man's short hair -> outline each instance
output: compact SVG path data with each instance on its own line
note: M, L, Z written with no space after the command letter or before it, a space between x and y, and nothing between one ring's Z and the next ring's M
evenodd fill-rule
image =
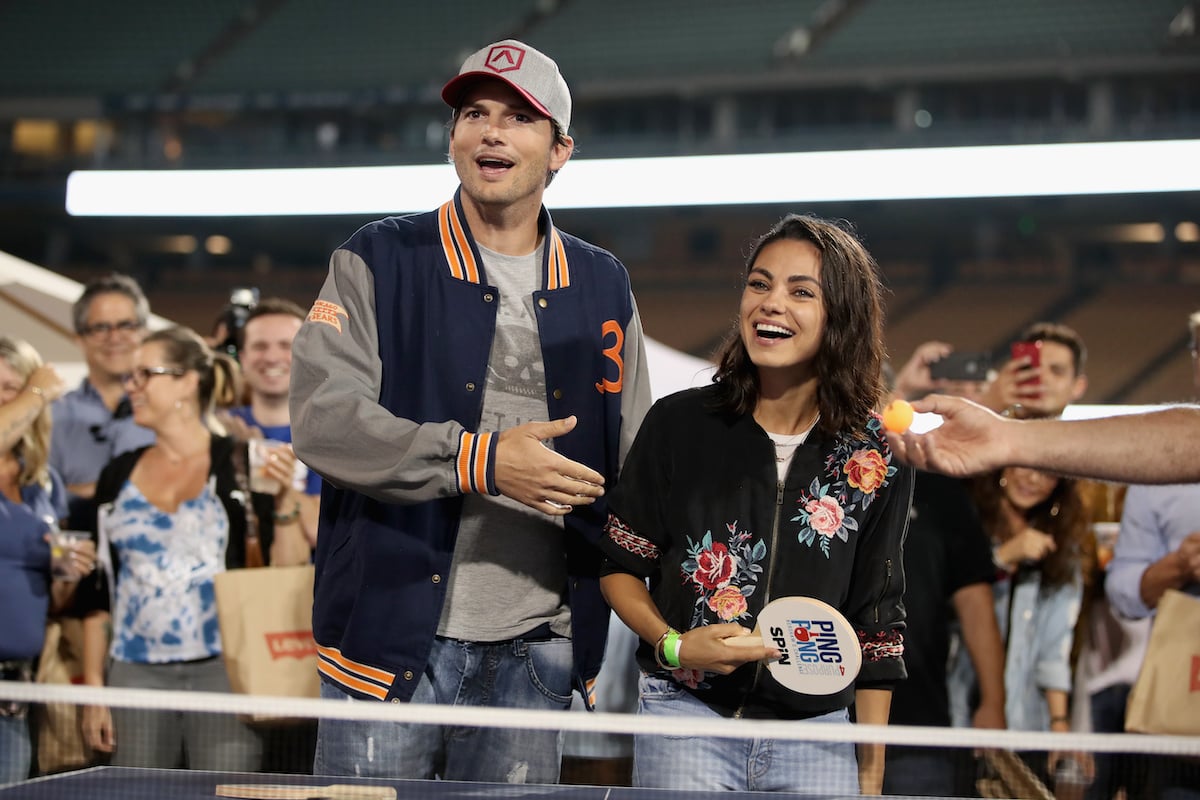
M121 273L114 272L89 281L72 308L72 319L75 332L82 336L87 325L91 302L99 295L113 293L125 295L133 302L137 320L140 325L145 326L149 318L149 303L139 284L131 277Z
M308 313L296 303L288 299L276 297L270 297L258 301L246 316L245 323L262 316L271 315L283 315L292 316L302 321L306 319Z
M1083 375L1086 366L1087 350L1082 338L1075 330L1064 324L1052 322L1036 322L1025 328L1018 337L1017 341L1026 342L1047 341L1060 344L1069 348L1072 353L1075 373L1076 377Z

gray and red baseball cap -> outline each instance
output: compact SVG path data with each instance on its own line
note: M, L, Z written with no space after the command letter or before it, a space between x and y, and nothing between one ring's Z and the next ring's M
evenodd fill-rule
M500 79L518 92L536 109L557 123L564 133L569 129L572 105L570 93L555 61L534 48L517 40L510 39L494 43L479 50L465 60L458 75L444 86L441 93L442 99L453 108L457 108L464 92L473 83L485 78Z

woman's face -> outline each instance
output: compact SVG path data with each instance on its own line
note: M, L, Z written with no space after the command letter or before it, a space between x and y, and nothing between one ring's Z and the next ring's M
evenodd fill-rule
M0 357L0 406L5 405L15 399L24 388L26 384L26 379L4 359Z
M192 375L171 363L167 358L164 346L157 342L151 342L140 347L135 354L133 370L124 380L124 385L129 397L134 419L138 424L155 430L164 419L179 412L180 408L194 404L195 381L189 379Z
M1002 490L1007 501L1018 510L1024 513L1049 499L1057 486L1060 478L1050 473L1021 467L1009 467L1002 472Z
M766 370L791 370L808 368L819 350L826 318L820 283L821 254L811 242L781 238L764 246L758 253L748 274L740 305L740 333L751 360L761 373Z

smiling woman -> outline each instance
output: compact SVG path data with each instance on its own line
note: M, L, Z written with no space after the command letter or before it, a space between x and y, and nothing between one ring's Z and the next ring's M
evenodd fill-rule
M905 676L901 653L903 574L898 565L912 491L913 471L893 463L874 409L881 393L880 285L875 261L846 227L813 217L788 215L761 237L751 248L737 322L721 352L713 386L676 393L657 402L644 420L610 499L602 588L614 611L643 639L636 658L641 669L642 713L708 718L721 716L845 723L853 701L859 722L887 724L891 683ZM882 781L882 750L867 745L857 760L853 746L771 740L771 767L749 762L716 739L636 736L633 780L637 785L703 789L792 790L809 782L815 764L822 775L822 788L835 793L879 792ZM825 694L794 692L777 682L763 660L784 661L788 639L745 637L769 601L791 595L805 596L829 605L855 631L863 665L856 682Z
M984 528L991 537L998 576L992 587L996 617L1006 646L1004 677L1007 727L1014 730L1069 731L1068 702L1072 688L1071 650L1086 580L1094 574L1095 551L1081 493L1076 481L1043 471L1018 467L1010 467L976 478L971 487ZM969 725L977 693L973 691L975 673L962 648L952 660L947 679L955 725ZM1054 752L1029 759L1029 766L1046 781L1066 755Z
M213 576L227 568L246 565L246 514L234 463L234 441L214 431L213 402L231 403L237 392L237 366L227 355L213 354L199 336L186 328L175 327L151 333L134 353L133 367L124 379L135 421L155 433L153 445L119 455L104 468L96 484L95 512L88 517L100 538L102 571L79 587L77 610L84 615L83 671L86 684L98 685L107 685L180 690L229 691L213 599ZM81 728L91 748L112 753L114 765L173 768L182 749L191 768L242 770L257 768L260 739L234 718L200 714L180 725L168 715L92 706L85 708Z

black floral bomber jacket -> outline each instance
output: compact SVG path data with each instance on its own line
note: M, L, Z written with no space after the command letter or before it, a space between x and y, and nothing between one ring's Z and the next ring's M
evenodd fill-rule
M855 688L886 688L906 676L902 655L904 621L902 551L912 493L914 470L895 462L875 416L860 430L831 435L816 428L796 451L785 481L778 480L773 443L751 415L736 416L715 410L715 386L678 392L657 402L646 417L624 464L618 485L608 494L610 518L600 545L606 554L605 573L626 572L648 580L653 600L669 624L682 632L706 624L733 622L749 627L768 600L795 594L816 598L836 607L857 631L864 661L856 683L834 695L799 695L777 684L766 669L748 663L727 676L681 669L669 675L720 713L755 718L805 719L850 705ZM659 673L651 646L642 641L637 653L638 664L647 673Z

